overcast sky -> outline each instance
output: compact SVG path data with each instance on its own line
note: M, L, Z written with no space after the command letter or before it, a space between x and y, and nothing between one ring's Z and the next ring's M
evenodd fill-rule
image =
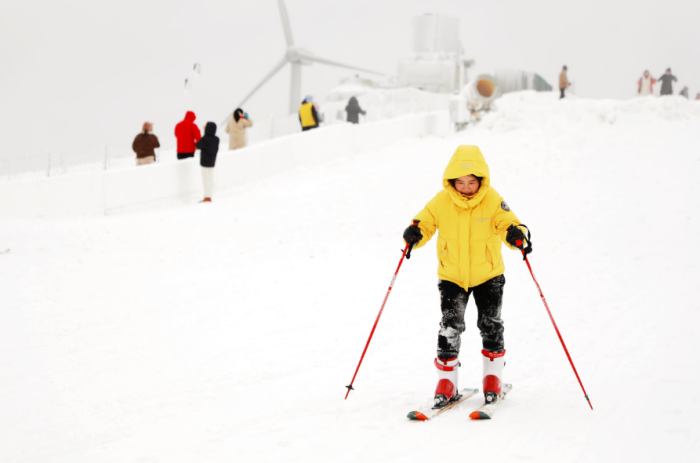
M62 153L96 151L105 141L120 150L128 150L144 119L152 121L164 147L174 147L173 127L183 117L187 104L183 91L184 80L195 61L202 64L202 75L193 93L198 122L220 121L284 54L285 44L276 0L137 0L26 0L0 3L0 158L37 155L49 150ZM570 2L563 0L502 0L495 2L464 0L286 0L295 42L317 55L396 75L398 60L410 52L410 18L429 12L453 15L460 19L460 36L468 57L477 60L473 73L509 68L537 72L555 86L559 70L564 63L580 97L629 99L635 95L637 79L646 68L657 78L670 66L679 80L676 92L686 84L693 96L700 91L700 1L678 0L663 1L593 0ZM287 111L290 73L287 66L244 106L253 119ZM321 97L352 72L316 64L302 69L302 93Z

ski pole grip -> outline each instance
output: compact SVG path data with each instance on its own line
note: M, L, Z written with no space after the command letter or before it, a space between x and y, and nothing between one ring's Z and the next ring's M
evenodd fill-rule
M405 255L406 257L406 259L410 259L412 249L415 244L416 243L410 243L412 244L408 244L408 249ZM420 221L421 220L413 219L413 225L417 227L420 222Z

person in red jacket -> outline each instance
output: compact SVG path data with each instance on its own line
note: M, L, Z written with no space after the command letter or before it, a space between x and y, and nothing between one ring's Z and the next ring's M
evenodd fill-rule
M190 157L194 157L194 153L196 149L195 144L202 138L200 130L193 122L197 119L193 111L187 111L184 120L178 123L175 128L175 135L177 139L177 159L185 159Z

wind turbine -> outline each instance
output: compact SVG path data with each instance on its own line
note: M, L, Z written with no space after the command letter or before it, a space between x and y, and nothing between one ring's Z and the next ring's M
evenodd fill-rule
M301 102L301 69L302 65L310 65L314 62L324 64L351 69L373 74L384 75L381 73L349 65L318 57L307 51L295 45L292 34L287 10L283 0L278 0L279 8L286 41L287 46L285 54L282 58L274 67L245 97L237 107L241 107L245 102L283 67L288 63L291 65L291 80L289 113L292 114L296 112Z

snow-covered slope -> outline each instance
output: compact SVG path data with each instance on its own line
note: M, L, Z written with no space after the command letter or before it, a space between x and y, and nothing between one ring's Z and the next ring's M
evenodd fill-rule
M0 462L292 462L535 461L540 462L687 461L697 454L700 374L695 367L699 302L692 289L699 272L694 233L699 229L700 115L699 104L675 98L620 101L557 100L554 94L518 93L501 98L498 111L467 132L445 139L408 139L386 148L270 177L216 198L213 204L181 205L118 216L43 220L3 219L0 235L0 273L3 287L0 315ZM590 412L525 266L516 253L506 251L506 380L515 387L492 422L472 422L467 417L478 398L428 424L407 421L406 412L430 401L435 382L433 360L439 319L435 250L428 244L404 264L348 401L342 400L401 253L401 233L414 214L439 190L442 170L457 144L478 144L489 161L494 185L533 233L534 251L530 260L596 410ZM461 385L479 387L481 347L471 302L462 347Z

